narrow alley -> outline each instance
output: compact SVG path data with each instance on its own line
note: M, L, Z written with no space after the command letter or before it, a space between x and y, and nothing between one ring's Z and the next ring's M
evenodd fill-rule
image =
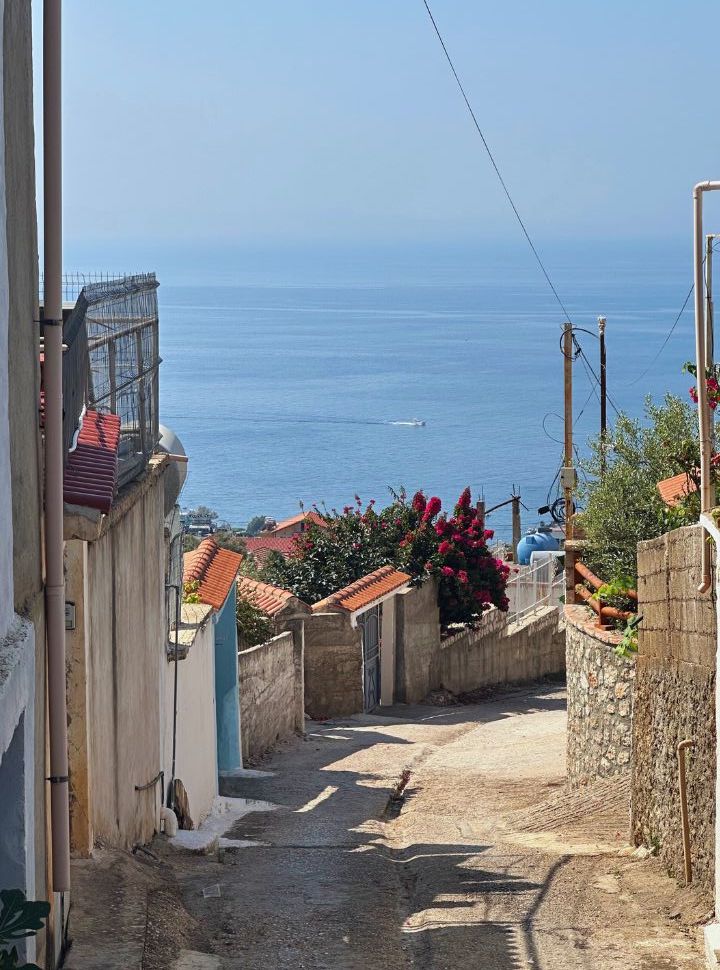
M72 923L76 940L65 965L75 970L141 967L145 970L208 968L343 970L408 967L437 970L459 966L498 970L702 968L701 924L712 904L699 893L677 887L655 859L626 855L628 783L613 781L571 793L564 786L565 703L562 689L546 685L497 695L476 705L445 707L424 706L385 708L382 716L360 716L321 724L309 722L307 737L284 744L258 771L232 780L226 794L261 802L227 833L230 843L209 856L172 849L158 836L149 855L100 854L96 864L79 863Z

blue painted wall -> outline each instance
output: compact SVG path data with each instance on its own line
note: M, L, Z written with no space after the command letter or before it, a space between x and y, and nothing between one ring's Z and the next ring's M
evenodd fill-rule
M215 685L218 761L218 770L224 771L242 767L240 736L240 722L238 678L236 608L236 587L234 583L221 611L216 614L214 636L215 658Z

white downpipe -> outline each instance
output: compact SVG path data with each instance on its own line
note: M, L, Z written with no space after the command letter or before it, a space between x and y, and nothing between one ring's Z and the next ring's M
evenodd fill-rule
M700 493L701 513L710 512L715 504L711 471L712 445L712 424L705 382L705 370L708 364L705 322L705 304L703 264L704 250L703 217L703 194L707 191L720 190L720 181L705 181L694 186L693 193L694 229L694 294L696 351L701 483ZM711 586L711 554L707 536L703 534L701 558L702 576L698 591L705 594ZM701 522L706 517L701 514Z

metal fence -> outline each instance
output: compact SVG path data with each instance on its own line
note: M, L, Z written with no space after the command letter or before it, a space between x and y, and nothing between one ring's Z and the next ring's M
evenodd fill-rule
M561 556L548 556L527 566L520 566L518 572L513 574L508 581L506 593L510 602L508 614L513 622L523 619L544 606L560 606L563 601L564 591L564 572Z
M153 273L113 278L76 274L63 278L63 291L66 298L75 299L75 306L67 311L63 333L66 348L64 358L65 448L69 448L83 406L107 413L117 414L121 420L118 484L127 483L144 468L159 439L159 335L157 297L158 281Z

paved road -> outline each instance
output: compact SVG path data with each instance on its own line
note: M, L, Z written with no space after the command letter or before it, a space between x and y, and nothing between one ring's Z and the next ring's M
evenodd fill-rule
M564 787L564 695L556 689L516 691L478 705L456 708L398 707L370 716L310 726L307 739L283 746L265 766L273 776L233 781L228 794L265 800L278 808L248 815L228 834L255 844L226 852L221 860L182 855L167 856L178 891L194 928L188 948L215 952L209 963L187 954L152 967L216 966L225 970L356 970L474 968L489 970L641 970L702 967L698 930L684 918L704 903L666 879L656 861L617 857L627 832L627 788L616 784L595 792L567 793ZM407 767L412 771L401 810L388 809L388 795ZM220 895L206 897L202 892L217 884Z

